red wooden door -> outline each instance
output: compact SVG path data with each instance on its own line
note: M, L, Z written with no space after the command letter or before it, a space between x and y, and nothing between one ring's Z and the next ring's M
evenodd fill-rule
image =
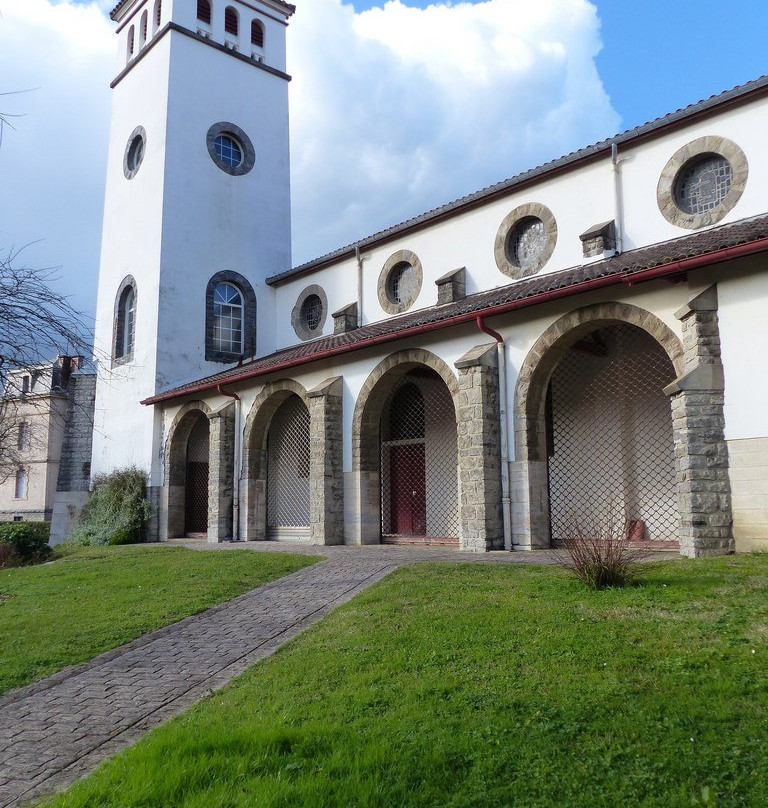
M185 505L185 534L200 533L207 533L208 525L208 488L209 466L208 462L188 462L186 470Z
M392 533L402 535L426 535L426 506L425 449L424 444L413 444L390 447L390 481Z

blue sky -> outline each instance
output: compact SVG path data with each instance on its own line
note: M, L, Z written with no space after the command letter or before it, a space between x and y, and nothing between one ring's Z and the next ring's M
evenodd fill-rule
M464 4L429 4L421 0L396 0L386 5L374 0L300 0L288 31L291 96L294 263L299 263L464 194L768 72L764 61L768 3L740 0L725 3L706 0L477 0ZM34 89L29 93L0 97L0 111L20 115L0 146L0 185L15 192L0 195L0 248L27 246L23 260L35 266L61 266L62 284L80 308L91 312L94 306L109 121L109 82L115 71L114 37L107 16L111 0L0 0L0 91Z

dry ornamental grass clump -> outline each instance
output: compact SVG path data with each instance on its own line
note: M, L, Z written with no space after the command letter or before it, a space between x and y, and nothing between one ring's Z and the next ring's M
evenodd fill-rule
M605 517L587 516L572 517L568 526L562 549L557 552L558 562L590 588L598 590L629 585L635 582L639 575L638 562L644 553L631 544L629 539L632 523L618 518L610 508Z

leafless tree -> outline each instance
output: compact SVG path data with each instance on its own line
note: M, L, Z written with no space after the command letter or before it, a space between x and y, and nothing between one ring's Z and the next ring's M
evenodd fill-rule
M20 414L41 401L24 388L23 380L27 373L45 361L50 361L60 355L76 355L89 356L91 352L86 335L90 330L86 318L72 307L67 298L53 289L56 277L54 272L26 267L21 263L19 252L0 252L0 392L0 482L18 466L21 439L19 435ZM34 441L34 435L26 435L27 443Z

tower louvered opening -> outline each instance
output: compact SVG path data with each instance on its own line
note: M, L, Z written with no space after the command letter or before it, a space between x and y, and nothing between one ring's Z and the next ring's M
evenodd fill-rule
M309 538L310 455L309 414L307 407L297 395L291 395L280 406L273 416L269 428L267 446L268 459L267 468L267 536L272 539L300 539Z
M399 380L384 406L381 422L381 525L382 542L390 543L457 544L459 523L457 469L457 435L455 411L450 393L442 379L431 370L410 371Z
M664 349L648 334L635 326L621 324L596 330L573 345L556 367L550 382L547 407L549 492L552 542L560 545L576 523L591 524L608 521L626 531L626 535L633 540L678 541L679 523L671 409L663 388L675 378L674 368Z

